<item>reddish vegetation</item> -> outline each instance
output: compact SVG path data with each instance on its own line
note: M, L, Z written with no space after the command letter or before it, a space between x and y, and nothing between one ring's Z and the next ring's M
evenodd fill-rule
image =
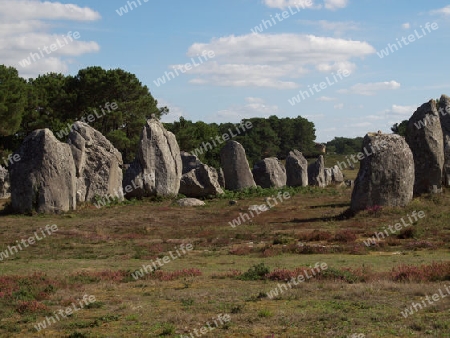
M391 278L393 281L404 282L434 282L439 281L450 280L450 262L446 262L438 263L435 262L430 265L413 266L411 265L401 265L393 268L391 272Z
M48 310L48 308L46 305L39 302L35 300L30 300L32 301L18 301L17 305L16 310L19 314L30 313L39 312Z

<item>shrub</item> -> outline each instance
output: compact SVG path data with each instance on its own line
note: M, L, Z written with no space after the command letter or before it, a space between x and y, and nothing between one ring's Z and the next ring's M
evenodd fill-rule
M357 237L355 233L353 231L347 230L343 230L336 233L334 240L337 241L346 243L353 242L355 241Z
M397 236L398 239L411 239L415 237L416 230L414 229L416 228L406 228L401 231Z
M238 279L243 280L261 280L265 279L266 275L269 274L270 270L264 263L259 263L250 268L249 270L238 277Z
M49 309L46 305L35 300L30 300L32 301L18 301L16 308L16 310L19 314L32 313L46 311Z
M283 269L276 269L272 272L266 275L266 277L270 280L279 281L283 281L287 282L293 278L297 278L299 275L304 274L305 269L307 271L311 268L305 267L299 267L293 270Z
M413 266L411 265L401 265L393 268L391 272L390 276L393 281L400 282L432 282L450 280L450 262L446 262L440 263L434 262L430 265Z
M232 255L246 255L250 254L250 253L252 249L248 246L241 246L233 248L232 247L229 251L229 254Z
M333 236L330 232L327 231L315 230L309 234L305 236L302 239L306 241L326 241L330 240Z
M329 269L323 271L320 275L318 275L317 279L326 280L343 281L352 284L357 282L361 282L361 280L359 276L349 269L344 269L340 270L333 268L327 268Z

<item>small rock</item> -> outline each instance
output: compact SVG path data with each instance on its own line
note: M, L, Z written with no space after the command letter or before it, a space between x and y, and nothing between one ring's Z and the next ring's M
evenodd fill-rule
M206 205L205 202L194 198L184 198L177 201L176 202L179 206L184 207L198 206L202 206Z

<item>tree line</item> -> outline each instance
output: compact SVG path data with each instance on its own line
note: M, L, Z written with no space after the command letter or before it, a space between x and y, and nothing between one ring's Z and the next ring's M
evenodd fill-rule
M291 150L296 149L300 150L307 156L314 156L318 154L315 148L315 127L313 123L300 116L293 118L279 118L274 115L267 118L255 118L245 119L240 122L243 124L250 122L253 127L243 130L231 139L243 144L246 154L251 166L258 161L267 157L277 157L283 160ZM206 142L211 142L217 135L230 134L229 130L234 131L241 124L227 123L218 124L214 123L208 124L200 121L194 122L184 119L182 116L178 121L171 123L165 123L165 127L176 135L181 150L191 152L201 147ZM220 167L220 151L222 146L218 146L198 154L199 159L204 163L216 167Z
M76 121L82 120L101 132L122 153L125 164L131 162L137 149L141 131L147 119L154 117L159 118L170 111L167 107L158 107L158 102L151 94L148 87L142 84L135 75L120 69L106 70L100 67L90 67L79 70L75 76L50 73L26 80L19 76L17 69L0 64L0 158L7 156L18 148L26 136L36 129L49 128L60 141L66 141L70 126ZM301 116L294 118L280 118L271 115L269 118L251 118L240 122L251 121L251 128L232 138L242 144L245 149L251 165L262 158L275 156L283 160L290 150L297 149L308 155L315 155L315 125ZM182 118L172 123L165 123L165 127L176 135L181 150L191 152L206 142L235 128L240 124L226 123L221 124L190 121ZM216 167L220 166L220 145L198 155L203 162Z

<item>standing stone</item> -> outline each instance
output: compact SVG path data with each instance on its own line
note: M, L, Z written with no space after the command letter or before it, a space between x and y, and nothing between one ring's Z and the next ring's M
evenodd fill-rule
M218 174L215 168L209 166L205 164L201 164L195 169L193 169L187 173L182 175L179 193L184 195L188 197L193 197L197 198L200 197L215 196L224 193L219 183L218 178Z
M408 123L406 140L414 156L415 174L414 195L433 192L433 185L440 191L443 178L442 174L444 166L444 147L442 129L439 114L434 100L431 100L419 107L410 119Z
M414 173L414 161L412 152L403 137L395 134L385 134L369 133L364 137L362 150L366 155L360 164L360 169L356 178L352 195L351 204L351 209L354 211L364 210L369 207L378 206L405 206L413 199Z
M187 152L181 152L180 155L181 155L182 165L182 174L188 173L189 172L194 169L196 169L203 163L197 158L198 157Z
M333 181L333 176L332 169L330 168L325 168L324 171L325 182L325 186L331 185Z
M224 172L225 182L225 186L227 190L239 190L250 187L254 187L256 186L247 160L245 151L241 144L232 140L226 143L226 144L222 149L220 154L222 167Z
M332 182L335 184L340 184L344 182L344 176L342 172L339 167L340 166L335 165L335 166L331 168L332 174Z
M253 176L255 183L263 188L269 188L273 187L277 188L282 187L286 185L286 172L284 168L280 163L277 158L271 157L273 158L267 158L256 163L253 170Z
M160 121L156 119L149 119L143 129L141 135L136 157L125 174L123 186L127 198L138 197L165 196L172 196L178 194L182 172L182 164L179 147L174 134L166 130Z
M11 183L11 197L12 207L16 212L23 213L30 213L33 211L40 213L58 213L76 209L76 183L75 166L70 146L59 141L48 128L34 131L26 138L17 152L20 156L21 160L11 165L10 173Z
M98 131L83 122L76 122L73 127L68 137L68 144L70 145L76 168L77 186L77 202L93 201L96 196L102 198L109 195L116 198L123 200L122 183L122 169L123 163L121 153Z
M222 168L219 168L218 173L218 181L221 188L225 188L225 180L224 173Z
M323 155L320 155L316 161L308 166L308 177L309 185L324 187L326 186L325 173L324 160Z
M308 163L302 154L302 153L296 150L289 152L289 153L286 159L286 169L287 183L286 181L287 186L295 187L299 186L303 186L303 187L308 185Z
M7 169L0 166L0 199L3 199L11 197L10 196L10 186L9 173Z
M444 177L443 182L446 187L450 187L450 97L446 96L447 95L442 95L440 99L439 106L439 112L441 125L443 134L444 150L444 164L443 175Z

